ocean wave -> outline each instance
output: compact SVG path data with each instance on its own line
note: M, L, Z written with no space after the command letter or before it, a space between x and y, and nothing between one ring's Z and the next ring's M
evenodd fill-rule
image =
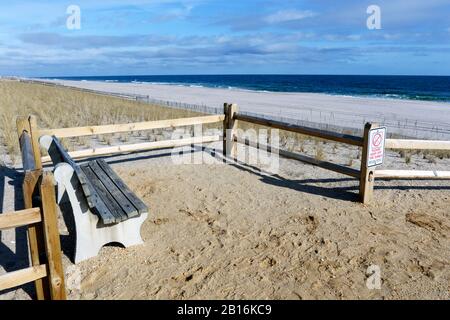
M383 76L330 76L274 75L189 75L159 76L132 76L104 77L63 77L59 80L97 81L142 84L166 85L195 88L216 88L226 90L237 90L249 92L272 93L306 93L359 98L371 98L397 100L415 100L445 102L450 102L450 94L448 90L450 86L450 77L433 77Z

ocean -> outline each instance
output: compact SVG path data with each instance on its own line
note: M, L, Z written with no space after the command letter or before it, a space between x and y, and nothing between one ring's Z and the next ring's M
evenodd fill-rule
M141 75L137 76L98 76L76 77L56 77L52 79L98 81L128 83L144 83L163 84L217 88L234 89L275 92L298 92L321 93L335 95L358 96L384 98L450 102L450 76L365 76L343 75L148 75L150 76Z

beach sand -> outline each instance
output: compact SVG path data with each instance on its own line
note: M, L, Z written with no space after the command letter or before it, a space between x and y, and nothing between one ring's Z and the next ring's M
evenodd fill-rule
M128 250L107 247L98 258L80 265L83 276L81 298L114 299L381 299L411 299L418 298L449 299L450 262L450 216L447 209L448 190L440 191L412 186L410 182L378 183L374 205L364 206L355 202L357 183L325 171L284 159L280 178L261 175L245 166L171 166L143 161L116 166L118 173L151 207L151 216L143 228L145 245ZM366 285L366 269L372 265L380 265L382 280L381 290L369 290ZM141 182L143 177L152 182L144 186Z
M420 138L450 139L450 103L386 99L340 96L310 93L292 93L262 92L234 89L217 89L211 88L153 84L129 83L113 83L89 81L78 81L52 80L51 82L74 87L102 91L104 92L148 96L153 99L210 106L222 110L225 102L238 104L242 111L287 118L322 123L356 129L362 129L365 123L371 121L388 125L390 132ZM436 128L447 131L444 135L436 133Z
M268 176L247 165L176 165L171 162L171 150L108 158L111 165L124 180L150 207L150 216L141 229L145 244L127 249L109 246L102 249L99 256L74 266L64 254L64 261L70 299L346 299L449 299L450 267L450 217L448 209L449 193L448 182L410 181L376 181L375 202L367 207L357 202L358 182L330 172L294 161L282 159L279 176ZM366 270L372 265L380 266L382 282L381 290L369 290L366 285L367 277ZM449 166L448 159L432 166L418 156L408 168L431 167L437 169ZM21 289L4 294L0 299L25 299L29 296ZM406 167L404 160L392 153L388 158L389 167ZM342 149L330 157L341 162ZM65 243L63 230L63 247L68 250L72 245ZM333 145L327 145L325 150L332 154Z

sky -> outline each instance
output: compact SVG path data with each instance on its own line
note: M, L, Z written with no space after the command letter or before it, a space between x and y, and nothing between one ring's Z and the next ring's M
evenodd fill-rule
M26 0L0 1L0 75L37 76L47 77L68 76L192 74L365 74L410 75L450 75L450 0L227 0L132 0L72 1L50 0L30 1ZM367 20L372 21L373 11L367 12L370 5L376 5L380 10L380 28L368 28ZM68 8L74 5L80 9L80 28L76 28L76 16Z

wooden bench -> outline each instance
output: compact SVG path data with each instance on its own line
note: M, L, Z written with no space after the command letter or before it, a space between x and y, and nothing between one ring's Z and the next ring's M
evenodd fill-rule
M140 233L141 226L148 216L148 207L133 193L104 160L95 160L79 165L72 159L56 137L48 136L42 136L39 140L40 145L47 150L55 167L54 174L57 185L57 200L63 214L69 233L75 236L75 243L74 262L76 263L98 255L99 250L107 243L119 243L126 247L143 243Z

